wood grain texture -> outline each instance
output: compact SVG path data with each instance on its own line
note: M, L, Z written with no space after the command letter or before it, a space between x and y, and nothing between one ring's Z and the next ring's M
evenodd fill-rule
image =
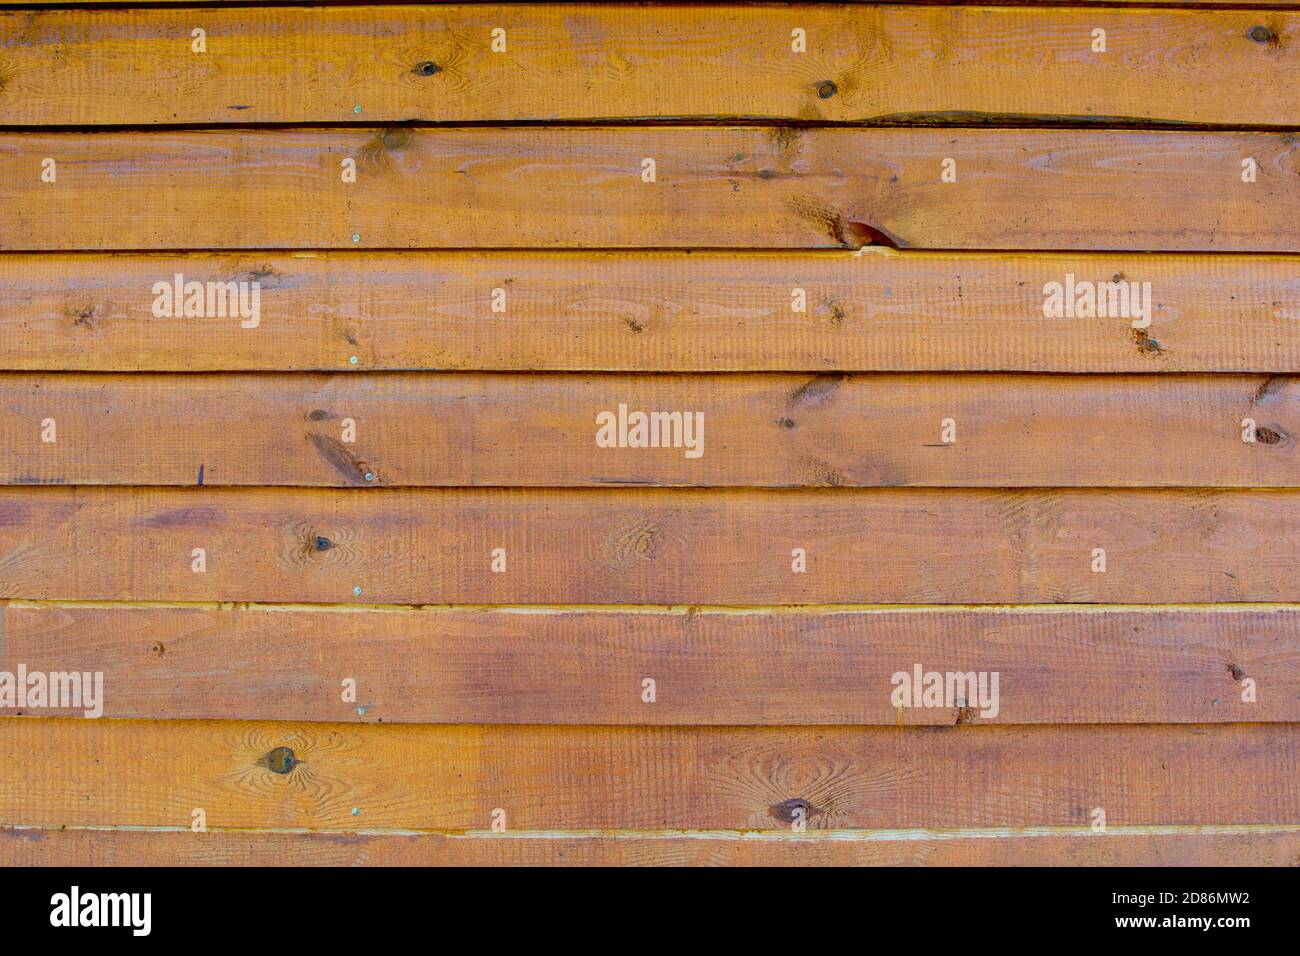
M931 249L1026 249L1236 252L1300 252L1300 146L1294 133L890 129L652 128L372 129L0 134L0 250L363 248L854 247L874 241ZM358 163L357 183L343 183L341 164L350 157ZM957 182L940 182L943 159L956 161ZM45 158L56 160L57 181L40 182ZM1258 181L1242 183L1242 162L1254 158ZM642 181L643 159L655 159L656 182Z
M876 247L868 256L840 251L797 253L365 253L186 255L0 255L0 362L5 370L55 371L398 370L845 371L1005 371L1086 372L1216 371L1300 372L1300 257L899 253ZM1150 327L1134 329L1135 318L1047 318L1045 285L1078 281L1150 283ZM258 321L233 313L202 318L154 315L155 283L176 280L206 284L235 282L258 283ZM504 290L504 313L491 309L495 289ZM793 311L801 288L806 312Z
M31 488L0 490L0 596L38 600L112 600L499 604L1142 603L1300 601L1295 569L1300 560L1300 496L1294 492L849 490L709 492L661 490L286 491L282 490ZM791 573L794 548L806 549L807 572ZM492 550L505 549L508 572L492 573ZM1107 571L1092 572L1094 548L1106 549ZM194 548L206 550L206 572L192 571Z
M1300 378L1290 376L812 375L532 375L479 373L123 375L0 373L0 483L37 484L498 487L643 485L777 487L820 486L1147 486L1288 487L1300 486ZM1255 441L1243 440L1245 421L1255 421ZM637 438L635 414L644 419Z
M332 610L267 606L196 607L43 605L1 607L4 640L0 666L4 671L103 673L103 717L449 723L716 725L1032 723L1183 723L1300 721L1300 609L1284 606L1160 609L870 610L845 608L806 611L478 609ZM995 709L970 697L970 707L894 707L897 673L911 677L918 663L924 671L999 674ZM60 711L27 705L22 714L79 716L87 708ZM655 702L643 701L644 679L655 681ZM357 691L348 701L340 690L349 679Z
M1262 9L854 4L321 4L104 7L0 10L0 671L102 672L104 721L0 702L0 862L35 864L1181 864L1300 864L1300 244L1300 11ZM703 451L597 447L597 415L619 409L703 414ZM1150 282L1151 317L1047 318L1047 282ZM999 674L996 715L978 700L896 707L893 674L922 671ZM258 285L259 315L158 313L156 285L181 277L204 284ZM790 51L791 28L808 30L808 53ZM212 833L188 833L197 808Z
M198 721L124 721L45 718L0 720L0 821L39 826L190 826L194 808L204 808L209 828L418 829L488 829L493 809L503 809L508 829L718 829L789 830L794 808L802 808L811 829L1087 825L1092 808L1104 807L1108 825L1270 824L1300 820L1300 730L1294 725L1112 726L1102 734L1094 726L906 728L652 728L300 724Z
M1061 835L1055 832L961 835L917 832L847 834L842 831L807 831L800 835L633 833L584 834L388 834L185 831L18 829L0 828L0 865L14 867L85 866L797 866L1295 866L1300 859L1300 831L1234 829L1229 831L1155 832L1110 827L1104 834L1074 831Z
M1093 10L811 5L644 6L586 3L83 11L0 12L0 125L316 122L611 120L720 117L814 121L1001 122L1040 118L1078 123L1155 121L1293 126L1300 120L1300 92L1293 81L1300 64L1300 15L1277 11ZM205 29L206 53L192 51L191 30ZM1107 30L1106 52L1093 51L1093 29ZM806 32L807 52L792 51L795 27ZM503 29L505 49L493 52L493 29ZM1027 55L1032 57L1033 83L1024 82Z

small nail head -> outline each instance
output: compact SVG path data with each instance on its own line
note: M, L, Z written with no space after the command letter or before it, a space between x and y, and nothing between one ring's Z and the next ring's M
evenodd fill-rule
M361 238L359 233L354 233L351 238L354 243L359 242Z
M835 95L838 89L836 84L832 80L821 81L817 88L817 95L823 99L827 99Z
M356 105L353 109L355 114L360 114L362 111L362 105Z
M362 589L361 586L355 586L353 589L353 594L359 597L362 593Z
M357 714L360 716L364 716L366 712L366 708L363 706L357 707Z
M354 816L359 816L361 811L359 807L353 807L351 810L351 814Z
M432 76L441 70L433 61L424 61L417 67L417 71L420 75L427 76Z
M1271 29L1262 25L1256 25L1251 28L1248 35L1254 42L1263 43L1273 40L1274 35Z
M358 357L354 355L349 357L349 364L355 365L358 364Z
M367 472L364 477L366 481L373 481L374 477L373 473Z

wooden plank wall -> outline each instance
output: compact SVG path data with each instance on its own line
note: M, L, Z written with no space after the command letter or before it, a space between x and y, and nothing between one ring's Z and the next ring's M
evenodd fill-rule
M43 864L1295 865L1300 858L1300 6L1294 3L860 4L113 3L83 1L0 10L0 863ZM898 696L936 672L937 693Z

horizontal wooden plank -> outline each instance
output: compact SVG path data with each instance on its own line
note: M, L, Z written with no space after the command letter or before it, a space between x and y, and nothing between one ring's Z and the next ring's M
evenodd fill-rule
M316 609L276 606L98 606L19 603L0 609L3 640L0 668L10 673L101 673L102 694L61 709L44 706L72 701L23 701L22 714L115 717L446 723L781 725L809 724L1110 723L1300 722L1300 609L1288 606L1228 606L1211 609L826 609L809 611L664 609ZM973 674L984 684L923 707L924 676L899 707L894 694L921 672ZM646 701L646 679L653 681L654 701Z
M1291 376L833 375L523 375L503 373L127 375L0 373L0 482L15 484L366 486L598 486L615 484L705 486L1151 486L1294 487L1300 484L1300 378Z
M0 134L0 250L347 248L699 247L766 248L855 247L871 241L931 249L1066 249L1233 252L1300 252L1300 153L1294 133L790 128L523 128L272 130ZM955 163L956 182L941 181L945 159ZM357 182L343 182L348 158L357 165ZM1258 169L1255 182L1242 182L1248 160Z
M595 120L733 117L814 121L958 122L1038 119L1078 122L1150 121L1288 126L1300 123L1300 96L1292 79L1300 68L1300 15L1277 11L1096 10L816 5L451 4L432 6L286 7L186 10L131 9L0 12L0 125L317 122ZM1023 83L1026 51L1032 51L1034 83ZM194 29L203 29L202 52L195 50Z
M488 829L498 808L508 829L611 828L789 830L798 810L812 829L1088 825L1101 807L1108 825L1270 824L1300 819L1300 732L1295 725L1115 725L1102 734L1090 726L907 728L653 728L300 724L200 721L134 721L12 718L0 721L0 822L43 826L189 826L201 808L209 828L418 829Z
M0 595L21 599L496 604L1132 603L1300 601L1295 568L1300 562L1300 496L1296 492L856 490L760 491L611 490L317 491L190 489L0 488ZM492 572L494 549L505 552L506 572ZM797 573L794 549L804 549L807 570ZM203 549L204 571L196 574L195 548ZM1097 571L1097 548L1104 549L1105 571Z
M173 831L0 828L0 865L11 867L70 866L566 866L1115 866L1292 866L1300 852L1300 828L1223 828L1170 831L1109 827L1103 833L1075 827L1024 833L967 833L806 831L800 834L558 833L393 834L250 831Z
M1088 372L1213 371L1300 372L1300 258L1247 256L1035 255L897 252L877 247L869 256L840 251L797 253L352 253L158 256L85 254L0 256L0 362L5 370L172 371L386 369L702 371L1007 371ZM207 283L243 283L244 301L204 316L166 315L158 282L175 287L176 275L207 290ZM1073 275L1077 298L1116 278L1131 283L1128 311L1102 317L1050 317L1055 282L1065 289Z

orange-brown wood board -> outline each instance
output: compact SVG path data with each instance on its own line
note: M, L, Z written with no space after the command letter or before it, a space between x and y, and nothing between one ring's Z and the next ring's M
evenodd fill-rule
M632 4L491 4L406 6L211 8L198 13L169 9L57 10L33 17L17 11L0 14L0 45L12 76L0 93L0 123L7 125L77 125L374 121L611 121L717 117L897 123L969 118L995 123L1037 118L1099 123L1150 121L1289 126L1300 101L1294 82L1300 14L1282 10L1020 9L811 4L673 4L648 12ZM1095 50L1095 30L1107 32L1107 50ZM193 30L202 29L203 54L196 55Z
M1069 3L167 3L12 4L0 11L0 857L5 865L584 865L1283 866L1300 855L1300 6L1291 2Z
M875 243L910 249L1300 253L1300 143L1292 132L1113 129L859 128L731 126L547 127L248 129L0 133L0 251L419 248L675 248L780 249L853 248Z
M1257 372L1300 372L1300 256L896 252L873 245L856 251L784 252L379 252L0 255L0 327L8 369L39 371L280 371L349 370L720 372L758 371ZM1064 292L1068 283L1106 293L1104 312L1067 314ZM186 314L186 301L207 303L210 287L216 309L202 322Z

